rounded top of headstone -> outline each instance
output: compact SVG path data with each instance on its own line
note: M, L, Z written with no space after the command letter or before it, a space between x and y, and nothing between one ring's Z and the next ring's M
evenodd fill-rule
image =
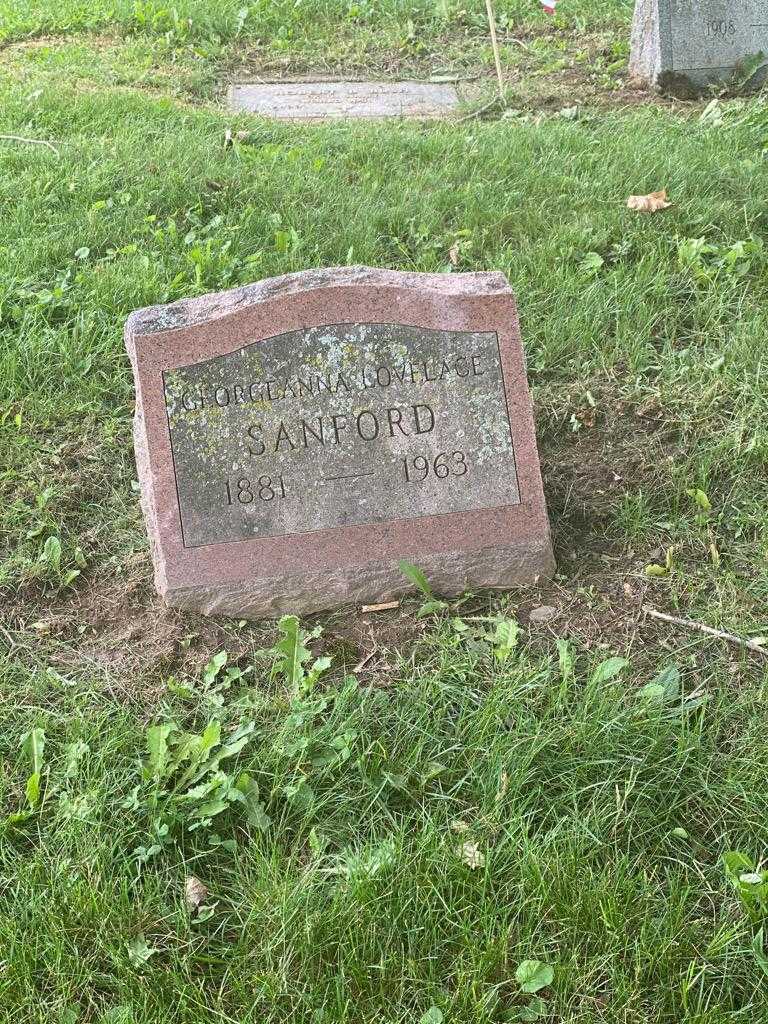
M182 300L167 305L146 307L132 312L126 323L126 336L178 329L225 316L269 300L313 290L360 286L401 289L454 296L482 296L511 292L506 275L497 271L465 273L429 273L407 272L361 266L348 266L307 270L262 280L239 288Z

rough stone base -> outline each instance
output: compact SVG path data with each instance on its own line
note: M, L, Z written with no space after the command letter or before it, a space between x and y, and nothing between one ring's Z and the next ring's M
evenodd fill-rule
M414 588L401 571L397 561L373 563L355 570L335 569L299 575L291 574L213 586L195 586L171 589L157 586L167 604L174 607L198 611L206 615L226 615L251 619L276 616L287 613L306 614L340 607L393 600L415 592ZM555 564L550 545L543 540L527 550L499 548L440 556L428 556L415 559L437 596L456 597L470 590L484 589L501 590L532 584L554 572Z

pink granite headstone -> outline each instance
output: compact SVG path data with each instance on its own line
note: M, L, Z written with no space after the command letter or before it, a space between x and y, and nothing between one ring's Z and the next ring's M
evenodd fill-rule
M135 443L143 509L151 545L157 589L169 604L206 613L250 617L327 609L350 603L392 599L410 588L398 565L404 559L421 567L438 593L453 595L475 588L509 588L552 573L554 565L514 297L502 273L421 274L352 267L296 273L226 292L135 311L124 330L136 382Z

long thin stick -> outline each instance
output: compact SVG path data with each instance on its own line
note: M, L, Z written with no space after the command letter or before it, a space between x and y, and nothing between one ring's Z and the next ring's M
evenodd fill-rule
M352 672L356 673L362 671L365 667L379 651L378 645L375 645L368 655L362 658L354 668Z
M361 613L365 614L370 613L375 613L383 611L396 609L400 607L400 600L394 600L381 603L370 604L366 604L361 607Z
M456 119L454 123L459 124L468 120L479 116L497 106L500 101L498 95L480 107Z
M734 634L705 625L692 620L673 616L656 610L648 606L643 606L643 612L647 615L666 622L722 639L768 657L768 648L759 643L741 638Z
M499 48L496 33L495 15L492 4L492 0L486 0L486 4L491 40L493 52L500 99L504 102L504 89Z
M58 156L59 152L53 144L46 140L34 139L12 135L4 134L0 134L0 140L13 141L21 143L45 146L49 148Z

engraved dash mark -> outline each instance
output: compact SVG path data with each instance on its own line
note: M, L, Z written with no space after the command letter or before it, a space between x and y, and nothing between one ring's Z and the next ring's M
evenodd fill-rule
M344 480L357 479L363 477L373 476L375 472L371 471L367 472L327 477L322 478L324 482L328 482Z

